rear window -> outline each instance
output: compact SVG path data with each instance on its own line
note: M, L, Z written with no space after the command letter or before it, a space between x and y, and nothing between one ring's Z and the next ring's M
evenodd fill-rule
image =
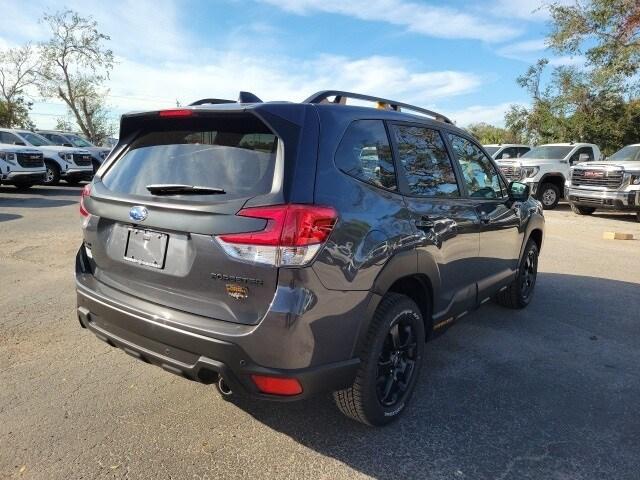
M358 120L351 123L344 135L336 153L335 160L337 166L345 173L364 182L383 188L396 191L397 187L395 172L390 145L383 122L379 120Z
M562 159L568 154L569 154L574 147L570 146L540 146L532 149L523 155L524 158L547 159Z
M145 187L155 184L180 184L223 189L227 195L248 197L268 193L272 187L278 139L261 121L252 115L238 115L215 119L198 118L167 120L151 120L149 131L140 133L125 152L105 174L102 180L105 186L113 192L141 196L153 196ZM189 195L189 201L210 201L211 195Z

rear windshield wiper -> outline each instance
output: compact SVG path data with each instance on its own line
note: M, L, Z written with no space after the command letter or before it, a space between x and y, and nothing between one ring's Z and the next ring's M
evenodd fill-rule
M224 189L215 187L198 186L194 185L178 184L152 184L145 187L151 193L157 195L177 195L181 194L190 195L199 195L222 194L226 193Z

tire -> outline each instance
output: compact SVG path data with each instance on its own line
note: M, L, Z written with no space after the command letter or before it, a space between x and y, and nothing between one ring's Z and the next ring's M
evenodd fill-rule
M392 293L383 298L375 313L367 335L367 339L360 356L361 362L353 385L346 389L334 392L333 397L337 406L342 413L355 420L370 426L381 426L397 419L404 410L416 386L425 346L425 333L424 322L419 308L411 299L403 295Z
M640 212L637 212L636 215L636 221L639 222L640 222Z
M505 307L516 309L521 309L527 306L530 302L534 292L537 275L538 258L539 254L538 246L533 240L529 239L520 262L517 275L511 284L504 290L498 293L496 297L497 303Z
M560 189L556 185L552 183L544 183L539 187L537 198L543 204L543 209L547 210L551 210L556 208L560 199L561 195Z
M596 210L596 208L590 207L578 206L570 203L570 207L573 213L579 215L589 215L593 214Z
M55 186L59 184L60 178L60 170L58 166L53 162L46 162L46 172L42 184L48 186Z

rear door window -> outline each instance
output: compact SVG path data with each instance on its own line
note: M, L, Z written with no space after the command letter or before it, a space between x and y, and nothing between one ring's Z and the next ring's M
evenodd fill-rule
M434 129L423 127L404 125L393 125L392 130L397 146L399 161L403 168L410 195L429 197L459 197L459 191L453 167L440 132Z
M154 196L148 191L147 186L161 184L176 184L223 189L226 195L251 197L269 192L272 188L278 139L261 121L252 115L237 115L233 117L214 119L186 119L166 120L162 123L150 122L152 128L139 134L131 143L125 152L104 175L102 180L105 186L113 192L141 196ZM210 201L210 195L190 195L189 201Z
M336 152L335 159L336 166L345 173L367 183L390 190L397 190L397 183L390 145L384 124L381 120L359 120L351 123L344 135Z

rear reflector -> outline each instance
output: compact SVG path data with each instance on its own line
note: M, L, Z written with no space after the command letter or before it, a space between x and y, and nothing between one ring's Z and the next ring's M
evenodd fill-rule
M159 116L167 118L184 117L188 117L193 115L193 111L188 109L169 109L165 110L159 111Z
M89 213L86 208L84 204L84 199L89 196L90 196L91 192L91 184L86 184L83 188L81 192L80 205L79 209L81 217L88 217Z
M250 375L253 381L261 393L285 396L290 396L302 393L302 387L296 378L277 377L258 375Z
M260 263L278 266L301 266L310 262L328 238L337 220L337 213L332 207L298 204L289 204L263 207L252 207L243 209L236 215L267 220L264 230L242 233L221 235L215 238L227 254L234 258L253 263Z

